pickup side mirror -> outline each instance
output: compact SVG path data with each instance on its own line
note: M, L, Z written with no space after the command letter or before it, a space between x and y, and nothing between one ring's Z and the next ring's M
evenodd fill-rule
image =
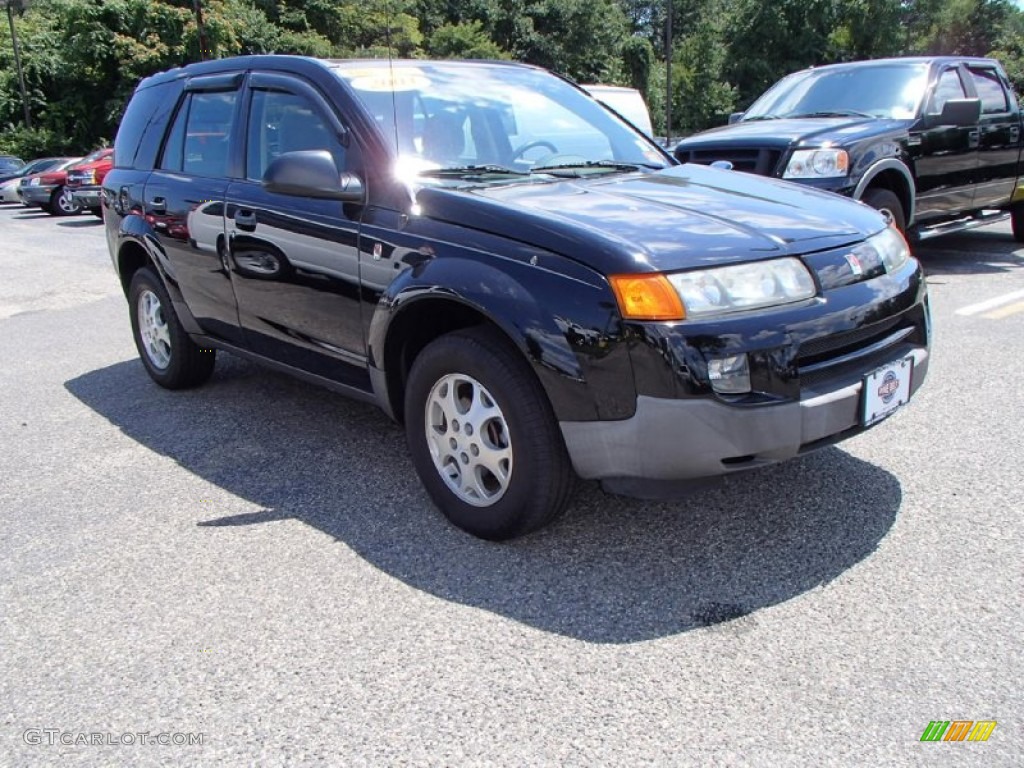
M323 150L304 150L285 153L274 159L267 168L262 179L262 185L268 191L291 196L331 199L349 203L360 203L364 201L365 192L362 180L354 174L340 173L330 152Z
M981 109L981 102L979 98L965 98L946 100L940 113L926 115L926 125L930 127L945 126L968 127L977 125L980 119Z
M741 121L745 113L743 112L734 112L729 115L728 122L730 125Z

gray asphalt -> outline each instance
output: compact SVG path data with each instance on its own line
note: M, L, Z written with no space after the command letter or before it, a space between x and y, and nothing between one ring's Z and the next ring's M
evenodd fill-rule
M957 309L1024 288L1024 255L1001 224L918 248L929 275L936 335L930 379L909 407L866 435L787 464L751 473L669 504L622 499L585 484L564 520L538 534L503 546L477 541L454 529L434 510L414 475L400 430L374 409L222 354L210 385L188 393L163 392L146 378L131 341L126 305L112 272L100 223L88 216L60 219L5 206L0 214L0 766L213 765L1021 765L1024 752L1023 449L1024 313L957 315ZM920 743L930 720L997 720L986 743ZM202 744L146 744L135 734L201 734Z

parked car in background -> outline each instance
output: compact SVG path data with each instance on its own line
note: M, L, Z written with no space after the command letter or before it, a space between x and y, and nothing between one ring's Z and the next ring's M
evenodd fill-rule
M125 294L134 339L147 375L168 390L194 387L210 379L218 350L239 354L377 405L404 425L412 462L432 499L454 524L478 536L503 540L541 527L565 509L577 474L624 493L656 494L675 482L762 467L871 429L908 402L927 375L930 331L925 278L900 233L877 212L841 197L713 168L679 165L653 142L577 88L540 68L510 63L459 61L339 61L287 56L250 56L197 63L147 78L137 87L121 123L103 197L106 242Z
M653 127L649 109L642 95L638 90L629 87L594 84L580 86L601 102L629 121L648 137L653 137Z
M69 158L64 162L44 172L21 178L19 193L21 200L26 206L39 208L54 215L70 215L80 212L81 208L74 200L66 187L67 173L69 169L82 160L81 158Z
M103 180L113 164L113 148L105 148L97 151L68 171L67 187L71 192L73 199L83 209L97 216L102 216L101 208L100 193Z
M0 202L6 202L13 203L20 202L20 197L18 191L21 181L25 177L54 168L68 161L70 158L49 157L35 160L25 164L12 175L0 181Z
M901 230L920 238L961 230L1011 216L1015 239L1024 241L1024 197L1018 191L1019 163L1023 139L1019 103L1000 64L992 59L944 56L885 59L843 63L809 69L789 75L770 88L746 112L733 115L729 125L692 136L678 144L673 153L681 162L730 164L735 170L788 180L849 196L887 213Z
M56 165L60 158L41 158L25 163L17 169L0 173L0 183L44 171Z
M8 178L14 174L17 170L26 164L22 159L12 155L0 155L0 179Z

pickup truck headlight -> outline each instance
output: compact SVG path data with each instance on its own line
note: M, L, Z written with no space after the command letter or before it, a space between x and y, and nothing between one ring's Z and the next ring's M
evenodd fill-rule
M807 299L816 295L816 286L808 270L799 259L792 257L666 275L668 280L675 289L683 303L686 317L704 317L743 310L752 310L786 304Z
M797 150L792 154L782 178L791 179L830 178L847 176L849 168L849 155L844 149L818 149L814 150Z

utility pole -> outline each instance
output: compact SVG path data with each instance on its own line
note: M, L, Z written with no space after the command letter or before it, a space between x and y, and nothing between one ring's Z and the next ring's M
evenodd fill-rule
M200 60L204 61L212 57L203 19L201 0L193 0L193 7L197 23L199 49L200 53Z
M673 93L672 82L673 14L673 0L666 0L667 15L666 20L666 41L665 45L666 61L666 144L671 143L672 133L672 97Z
M19 9L23 6L19 0L7 0L6 7L10 28L16 68L19 80L20 91L23 104L25 127L31 129L32 125L26 87L25 82L20 53L20 49L13 18L15 2L19 4Z

